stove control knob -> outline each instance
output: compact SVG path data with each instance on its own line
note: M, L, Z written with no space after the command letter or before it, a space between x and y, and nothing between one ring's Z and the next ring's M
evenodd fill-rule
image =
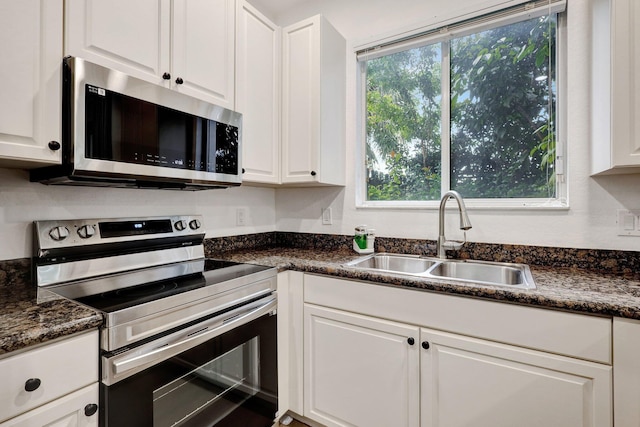
M55 241L61 241L65 239L69 236L69 231L67 227L62 226L58 226L53 228L49 231L49 236Z
M79 228L77 232L78 234L81 238L86 239L91 237L96 234L95 233L95 227L92 225L84 225Z
M194 219L189 222L189 227L194 230L196 230L200 228L201 227L201 223L199 220L195 219Z
M176 230L181 231L185 230L187 226L187 222L184 220L180 220L176 222L175 222L174 226Z

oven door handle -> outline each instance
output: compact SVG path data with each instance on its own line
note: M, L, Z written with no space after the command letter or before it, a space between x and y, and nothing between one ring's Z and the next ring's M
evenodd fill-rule
M273 294L269 296L212 318L171 335L162 338L157 342L153 342L127 352L108 358L103 357L103 366L110 366L103 374L103 384L110 385L162 361L166 360L218 336L232 329L250 322L264 315L275 311L277 307L277 296Z

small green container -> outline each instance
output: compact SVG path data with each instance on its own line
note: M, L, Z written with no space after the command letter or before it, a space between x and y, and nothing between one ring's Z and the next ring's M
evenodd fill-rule
M363 250L367 248L367 237L366 226L362 225L364 226L361 226L355 227L355 231L354 240L359 248Z

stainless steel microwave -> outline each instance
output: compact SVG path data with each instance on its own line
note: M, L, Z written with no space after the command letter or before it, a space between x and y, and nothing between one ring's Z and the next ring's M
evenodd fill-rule
M179 92L129 76L123 73L105 68L76 57L67 57L63 62L63 97L62 164L31 170L31 180L48 184L196 190L240 185L242 177L242 116L238 113L191 97Z

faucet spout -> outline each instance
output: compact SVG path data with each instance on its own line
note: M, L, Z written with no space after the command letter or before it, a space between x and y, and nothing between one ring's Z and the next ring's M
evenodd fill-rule
M445 208L447 201L451 198L455 199L457 203L460 217L460 230L468 230L472 228L462 196L457 192L452 190L447 192L442 196L439 209L439 231L437 245L437 257L439 258L446 259L446 249L452 247L454 242L448 242L445 237Z

